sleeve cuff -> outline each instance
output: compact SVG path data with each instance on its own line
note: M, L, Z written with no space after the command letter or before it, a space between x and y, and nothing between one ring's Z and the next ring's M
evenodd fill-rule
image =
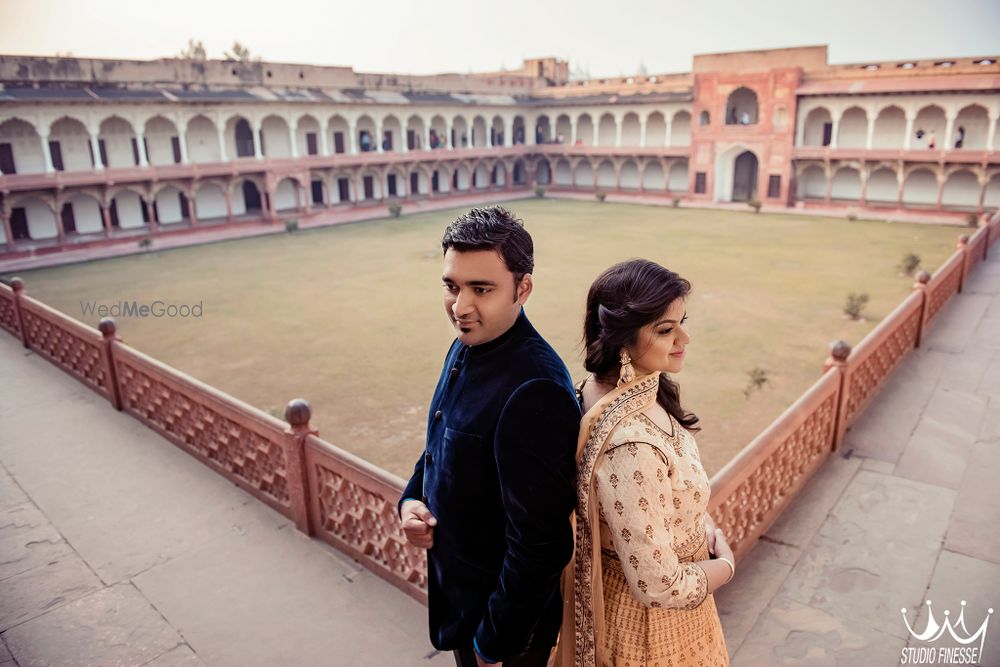
M499 661L489 657L484 654L480 649L478 643L478 641L474 636L473 641L473 645L474 649L479 656L486 662L492 664L499 662Z

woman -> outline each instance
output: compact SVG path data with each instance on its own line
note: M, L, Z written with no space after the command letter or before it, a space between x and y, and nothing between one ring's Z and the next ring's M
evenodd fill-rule
M699 418L682 410L677 385L664 374L680 372L690 337L685 327L685 301L691 285L678 275L653 262L638 259L614 265L595 280L588 294L584 333L586 369L592 373L579 388L584 415L577 454L576 554L564 581L566 605L559 655L560 664L592 667L658 665L728 665L728 655L712 592L731 580L735 572L732 551L706 512L710 490L693 435Z

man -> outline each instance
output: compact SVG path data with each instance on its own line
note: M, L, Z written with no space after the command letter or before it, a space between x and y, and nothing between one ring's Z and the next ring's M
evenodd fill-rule
M428 551L428 595L430 638L435 648L455 651L458 667L505 663L509 667L544 666L558 634L561 617L560 575L574 551L570 518L575 502L575 452L580 413L569 373L556 353L531 325L522 309L532 291L533 243L522 223L503 207L473 209L450 224L443 237L445 310L458 335L447 355L429 411L426 447L400 500L400 518L409 542Z

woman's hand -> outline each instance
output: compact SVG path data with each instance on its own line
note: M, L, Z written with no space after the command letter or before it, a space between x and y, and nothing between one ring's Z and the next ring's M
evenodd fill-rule
M705 514L705 527L709 551L710 555L715 555L716 541L716 527L713 520L707 511Z

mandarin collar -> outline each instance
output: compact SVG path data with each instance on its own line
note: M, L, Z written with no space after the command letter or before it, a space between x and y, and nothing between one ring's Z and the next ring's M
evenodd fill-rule
M472 346L464 345L461 354L465 357L469 356L478 357L489 353L502 347L509 341L516 338L522 338L531 331L532 327L522 306L519 314L513 325L498 337L485 343Z

